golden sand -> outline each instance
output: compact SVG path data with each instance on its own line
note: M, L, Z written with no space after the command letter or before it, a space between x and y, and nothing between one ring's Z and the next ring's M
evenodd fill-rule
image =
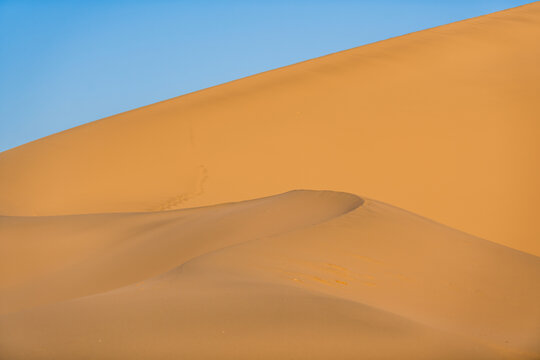
M540 100L540 2L521 7L422 31L281 68L96 121L0 153L0 359L7 359L480 359L540 359L540 186Z

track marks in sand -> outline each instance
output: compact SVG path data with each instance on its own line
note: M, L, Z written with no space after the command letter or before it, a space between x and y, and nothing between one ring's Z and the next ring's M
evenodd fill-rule
M152 211L162 211L178 209L185 203L190 200L203 194L204 190L205 183L208 178L208 170L204 165L200 165L197 183L193 191L183 193L172 197L167 200L161 204L147 210Z
M372 275L354 272L343 266L328 262L311 262L305 261L294 264L295 271L290 270L280 269L280 272L285 275L288 280L303 284L309 284L309 282L323 284L329 286L346 286L356 284L372 287L377 286Z
M353 254L352 256L357 259L374 264L378 264L382 265L383 263L383 261L370 257L366 256Z

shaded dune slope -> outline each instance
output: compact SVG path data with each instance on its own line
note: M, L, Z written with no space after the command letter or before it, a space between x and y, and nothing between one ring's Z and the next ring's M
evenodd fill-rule
M186 208L261 197L296 189L328 189L365 195L418 213L469 233L540 256L540 229L536 217L540 194L539 142L540 84L540 2L403 36L274 70L100 120L0 153L0 215L57 215L114 212L134 212Z
M540 291L540 259L451 229L389 205L343 193L308 191L296 191L268 198L196 209L134 214L112 214L34 218L3 217L3 247L16 258L2 280L3 300L12 291L18 299L2 304L0 351L6 359L41 359L104 358L127 359L219 358L230 359L266 358L303 359L331 358L352 359L362 355L374 359L502 359L539 357ZM50 251L53 260L32 246L34 253L21 250L28 241L36 241L37 233ZM77 242L71 250L63 242ZM27 293L22 294L16 285L23 285Z
M278 69L103 119L0 153L0 360L77 359L490 359L540 359L540 230L537 207L540 202L539 142L540 84L540 2L396 38Z
M268 198L211 207L151 213L105 214L49 217L0 217L0 252L4 255L1 267L0 290L0 313L12 312L30 306L92 294L109 290L154 276L172 268L185 261L220 248L262 237L290 231L335 217L360 205L363 201L355 195L342 193L294 191L289 193Z

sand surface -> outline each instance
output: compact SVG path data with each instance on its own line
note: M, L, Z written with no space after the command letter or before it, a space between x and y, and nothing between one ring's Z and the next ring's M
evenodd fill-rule
M399 37L282 68L162 102L77 127L0 153L0 359L540 359L540 166L540 141L540 2Z

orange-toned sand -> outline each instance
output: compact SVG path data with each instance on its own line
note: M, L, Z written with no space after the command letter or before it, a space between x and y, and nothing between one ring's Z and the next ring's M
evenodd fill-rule
M521 7L404 36L282 68L100 120L0 153L0 359L481 359L540 359L540 169L540 2ZM424 218L386 203L421 214Z

